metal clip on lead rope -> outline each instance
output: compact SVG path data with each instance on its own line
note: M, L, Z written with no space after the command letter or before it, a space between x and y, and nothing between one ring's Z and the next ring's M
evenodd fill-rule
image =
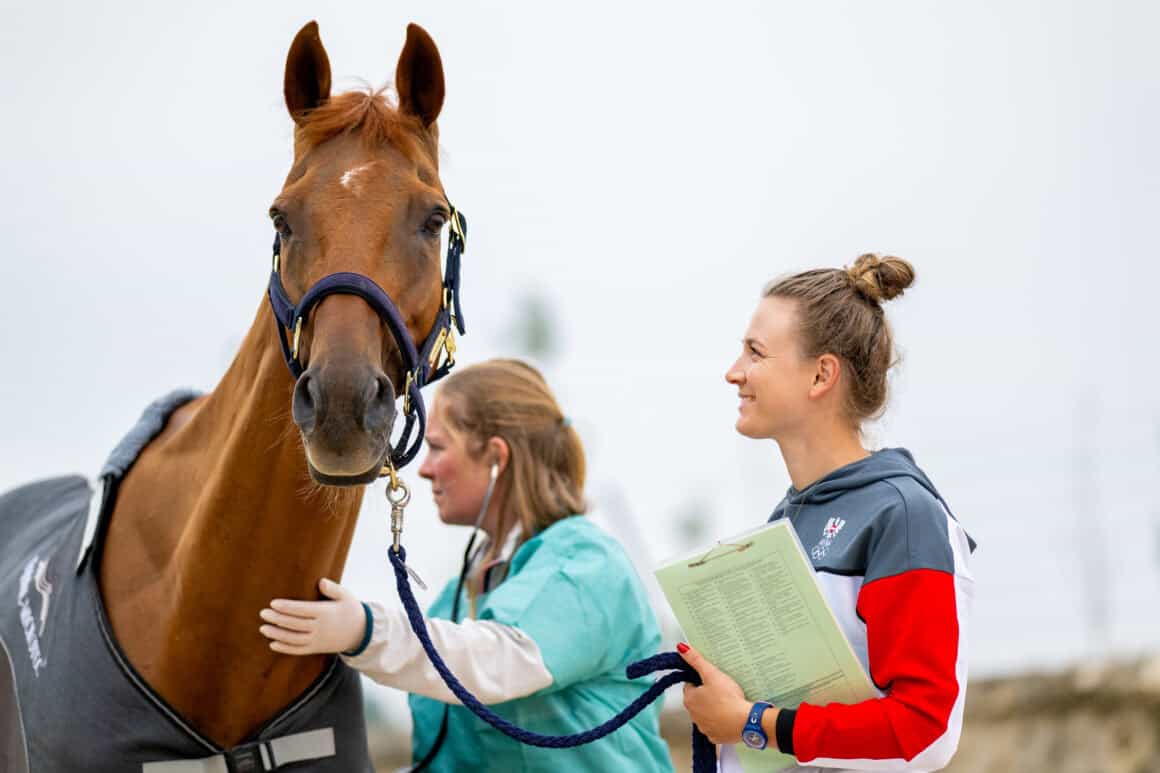
M391 507L391 529L393 540L392 549L397 553L400 548L405 508L410 500L410 493L408 487L400 480L395 477L387 487L385 495ZM401 492L394 496L395 492Z
M408 487L397 475L393 463L384 468L384 473L389 479L385 492L386 498L391 507L391 529L393 540L392 551L397 554L401 551L401 538L405 509L412 498ZM427 590L427 586L414 569L404 563L404 567L410 576L422 589Z

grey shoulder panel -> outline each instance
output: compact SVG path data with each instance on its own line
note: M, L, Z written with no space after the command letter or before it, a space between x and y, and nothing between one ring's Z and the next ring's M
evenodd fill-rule
M947 511L939 500L918 482L908 477L896 477L883 480L880 485L891 487L896 494L894 501L880 513L874 530L875 534L868 552L865 579L866 583L917 569L930 569L949 572L954 572L954 559L949 539Z

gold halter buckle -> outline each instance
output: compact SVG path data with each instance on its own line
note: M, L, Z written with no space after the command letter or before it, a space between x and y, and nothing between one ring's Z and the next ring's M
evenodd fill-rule
M462 224L458 210L453 207L451 208L450 229L459 238L463 246L465 250L465 235L462 228Z
M402 484L399 478L392 459L388 456L379 474L379 478L388 477L388 492L398 489Z
M406 379L404 387L403 406L404 415L410 415L412 410L411 395L411 388L415 380L415 371L408 371L406 375Z
M302 318L298 317L295 323L293 334L292 353L292 357L297 361L302 323Z

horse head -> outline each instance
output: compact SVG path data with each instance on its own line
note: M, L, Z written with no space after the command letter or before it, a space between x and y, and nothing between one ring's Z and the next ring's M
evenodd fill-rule
M429 336L450 301L442 280L440 246L442 228L454 215L438 175L438 134L436 123L445 96L441 56L425 30L411 23L396 68L397 107L389 105L380 90L331 95L331 67L314 21L300 29L287 55L284 83L285 104L295 124L293 164L269 211L276 234L275 273L292 303L297 303L324 279L339 274L385 292L399 331L364 292L334 289L304 311L296 330L283 333L285 341L294 336L292 370L299 373L292 395L292 414L302 439L311 476L320 484L347 485L371 482L392 458L390 438L397 417L396 398L409 395L412 380L421 378L423 367L409 363L402 336L418 342Z

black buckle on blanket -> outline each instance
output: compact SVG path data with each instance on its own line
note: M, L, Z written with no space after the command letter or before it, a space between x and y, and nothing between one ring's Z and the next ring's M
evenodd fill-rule
M268 745L262 742L252 742L246 744L242 744L227 751L223 752L228 773L263 773L272 769L273 757ZM265 760L270 760L271 767L267 767ZM264 755L262 746L266 746Z

